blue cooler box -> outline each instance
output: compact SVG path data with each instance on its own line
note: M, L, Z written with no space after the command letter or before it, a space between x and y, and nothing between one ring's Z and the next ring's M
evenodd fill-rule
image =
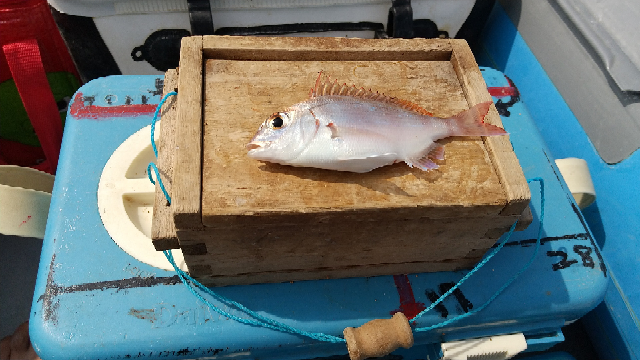
M116 148L134 133L150 124L155 106L160 100L161 76L115 76L95 80L83 86L74 97L67 122L46 232L30 321L30 334L35 349L43 359L204 358L234 358L287 359L320 358L347 354L345 343L329 343L255 326L244 325L214 313L190 293L174 272L148 265L123 251L109 236L99 214L96 195L103 168ZM503 122L527 179L539 177L545 181L545 215L539 252L535 253L541 210L540 183L531 182L533 223L524 231L514 233L502 250L444 301L411 325L426 328L479 308L535 255L531 266L484 309L462 319L428 331L414 333L416 346L395 352L405 358L437 358L439 346L443 342L504 334L523 333L530 351L543 350L563 339L561 328L594 308L603 298L609 278L609 271L586 224L518 94L517 87L500 72L485 67L481 71L501 113ZM344 327L357 327L373 319L388 318L396 311L424 309L468 273L461 271L227 287L215 289L219 294L238 302L262 315L303 330L341 336ZM222 305L223 309L239 316L246 316Z

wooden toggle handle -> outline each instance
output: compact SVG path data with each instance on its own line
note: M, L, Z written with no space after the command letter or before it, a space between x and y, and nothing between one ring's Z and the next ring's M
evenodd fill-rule
M402 312L396 312L391 319L376 319L368 322L358 328L346 327L343 332L346 341L349 354L351 360L360 360L371 357L380 357L388 354L401 346L408 349L412 346L414 341L412 331L407 318Z

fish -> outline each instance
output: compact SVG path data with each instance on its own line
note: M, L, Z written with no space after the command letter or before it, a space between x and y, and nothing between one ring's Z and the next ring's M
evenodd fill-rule
M261 161L300 167L309 167L348 172L365 173L377 168L404 161L408 166L431 172L440 166L434 161L445 159L444 146L435 141L453 136L496 136L508 134L504 129L484 122L484 118L492 105L491 101L476 104L469 109L447 118L439 118L418 105L411 102L353 85L340 84L321 72L308 99L269 116L260 126L254 137L246 146L248 157Z

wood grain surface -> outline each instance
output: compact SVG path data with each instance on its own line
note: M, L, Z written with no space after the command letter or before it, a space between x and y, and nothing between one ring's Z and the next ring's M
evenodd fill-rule
M463 40L419 39L386 39L382 40L326 37L291 37L203 36L203 50L205 58L222 60L249 61L391 61L395 60L414 61L448 61L451 57L454 43L467 43Z
M515 217L500 216L467 218L462 222L457 219L431 219L380 221L365 221L337 220L326 223L277 224L252 227L249 225L232 229L216 229L208 228L204 231L179 232L181 244L202 244L199 251L188 252L184 255L207 255L200 259L205 263L214 264L216 275L232 275L238 273L255 273L268 271L318 269L351 266L365 266L374 264L453 260L466 257L473 249L487 249L495 243L496 238L492 231L494 227L505 228L515 222ZM188 262L190 269L193 262Z
M159 126L155 131L160 131L160 137L156 143L158 153L157 166L164 186L169 194L173 194L174 150L175 146L176 102L177 97L174 96L166 101L160 113L161 119ZM158 181L156 184L154 207L152 221L152 238L154 246L158 251L180 248L175 225L173 218L173 213L172 209L160 187ZM178 81L178 71L174 69L166 71L164 82L164 91L163 96L172 91L177 87Z
M175 225L179 228L201 228L201 183L202 169L201 165L202 153L202 94L203 70L202 37L195 37L182 38L180 58L180 73L178 81L178 105L177 122L175 130L174 169L172 203Z
M516 156L508 138L503 136L485 138L485 144L496 172L504 188L508 202L501 214L514 215L521 214L528 204L531 196L529 188ZM468 101L473 104L492 100L477 64L468 46L459 42L454 42L451 62L459 79ZM493 106L484 121L499 126L503 126L497 110Z
M317 269L313 268L298 270L285 270L270 272L246 273L240 273L232 275L216 275L210 264L190 266L190 273L206 286L218 286L241 285L260 283L289 282L313 279L333 279L349 277L367 277L391 274L409 274L413 277L421 277L418 273L448 271L455 271L473 267L482 257L470 257L467 258L435 262L422 261L413 263L383 264L374 264L366 266L349 266L334 268L323 268Z
M207 60L205 68L205 88L202 216L204 226L217 226L217 217L228 215L247 215L259 213L316 212L409 207L423 216L447 217L448 209L437 210L443 207L468 208L462 211L473 211L498 213L508 202L482 138L456 138L445 141L446 159L440 163L440 169L428 172L410 168L403 163L377 169L365 174L359 174L308 168L300 168L257 161L247 156L245 146L253 136L259 125L271 114L306 99L320 70L340 81L361 86L414 102L441 117L448 117L468 108L468 102L450 61L386 61L358 62L340 61L253 61Z

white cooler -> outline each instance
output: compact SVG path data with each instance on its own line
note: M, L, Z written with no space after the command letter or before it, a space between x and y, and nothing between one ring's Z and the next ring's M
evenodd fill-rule
M112 0L49 0L50 5L62 13L92 18L104 42L123 75L148 74L162 74L169 68L175 68L178 62L179 40L184 35L226 34L222 28L252 27L269 25L323 23L354 23L366 22L387 27L392 6L400 8L409 6L413 19L430 19L437 27L437 31L446 32L451 37L455 36L473 8L475 0L416 0L412 1L368 0L214 0L206 1L162 0L122 1ZM337 26L335 31L282 34L286 36L324 36L373 38L376 33L363 23L362 30L358 31L356 26Z

